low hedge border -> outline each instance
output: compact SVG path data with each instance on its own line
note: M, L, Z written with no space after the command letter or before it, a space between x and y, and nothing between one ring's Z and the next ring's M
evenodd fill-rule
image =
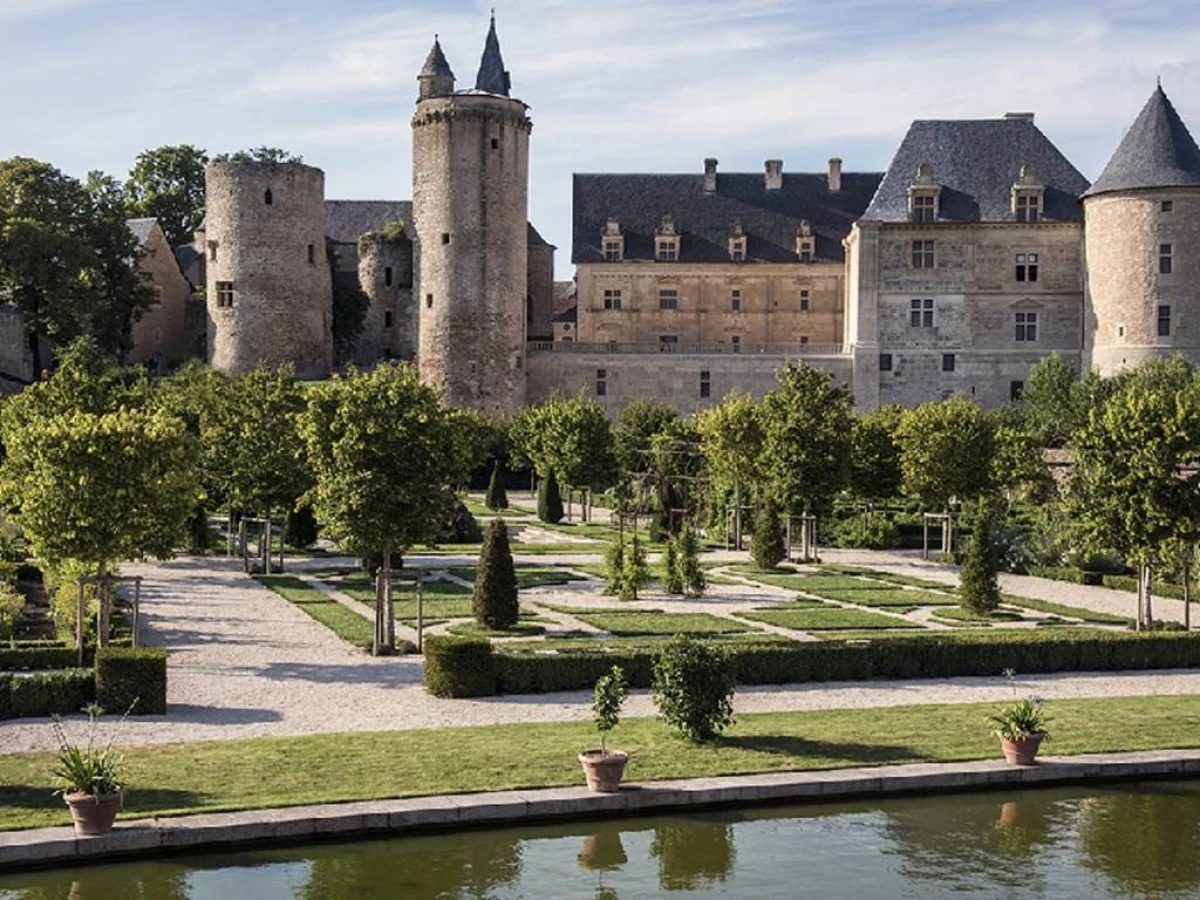
M78 712L95 698L95 679L91 669L64 669L59 671L21 675L0 672L0 719L24 717L39 717L54 714L68 714Z
M16 646L0 647L0 672L8 672L67 669L79 666L78 654L75 645L60 641L47 641L45 642L17 642ZM91 644L86 644L83 665L88 666L94 665L95 655L95 647ZM129 637L117 638L110 642L110 647L128 647L132 641Z
M1069 632L1056 629L1005 634L963 634L928 636L891 636L879 640L767 643L719 641L733 658L739 684L778 684L882 678L909 679L999 675L1008 668L1025 675L1069 671L1109 671L1200 667L1200 633ZM553 645L493 646L474 640L469 647L444 648L436 642L431 662L427 641L426 686L439 696L458 697L550 692L588 689L614 665L621 665L632 687L649 688L653 661L659 648L643 644L626 648L612 645L547 652Z
M161 715L167 712L167 654L164 648L135 648L110 646L97 651L95 662L95 691L97 703L106 711L116 714L124 714L127 710L132 715Z

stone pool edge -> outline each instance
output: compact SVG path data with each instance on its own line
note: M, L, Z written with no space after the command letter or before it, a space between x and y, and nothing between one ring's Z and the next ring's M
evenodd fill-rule
M69 826L0 833L0 872L65 865L78 865L180 852L392 834L430 830L589 818L734 805L756 805L795 801L884 797L895 795L1155 778L1185 778L1200 775L1200 750L1164 750L1045 758L1031 767L1010 767L1001 760L919 764L703 778L630 784L615 794L593 794L581 786L340 803L123 821L107 836L77 837Z

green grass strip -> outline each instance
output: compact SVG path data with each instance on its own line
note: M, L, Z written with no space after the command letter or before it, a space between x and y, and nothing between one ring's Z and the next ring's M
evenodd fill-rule
M871 591L827 589L811 591L816 595L823 598L865 606L910 608L925 606L955 606L958 602L952 595L916 589L884 589Z
M821 571L833 574L860 575L898 585L944 591L953 591L956 586L944 582L912 576L897 574L865 567L823 565L819 567Z
M933 614L934 618L951 620L953 622L964 622L982 624L988 624L996 622L1005 622L1022 621L1023 617L1018 613L1005 610L996 610L989 614L980 614L961 607L947 607L937 609Z
M1073 618L1096 624L1129 625L1130 618L1074 606L1005 594L1001 596L1005 603L1017 607L1056 616Z
M579 611L570 613L581 621L620 637L630 637L650 635L698 634L723 634L753 631L753 627L733 620L704 613L661 613L642 611L623 611L611 613L598 613L587 611Z
M373 641L374 627L372 621L358 615L343 606L318 589L293 576L281 575L277 576L254 576L256 580L296 606L318 622L328 628L344 641L362 647L369 646Z
M128 778L124 818L281 807L303 804L583 784L575 754L598 743L591 723L552 723L206 742L127 748ZM1000 750L987 722L990 703L741 715L718 744L694 746L674 736L654 719L624 719L608 743L632 754L626 777L631 781L997 758ZM1053 739L1043 750L1054 755L1200 747L1200 695L1051 701ZM61 799L52 795L53 753L0 756L0 830L66 825L71 820Z
M758 611L738 614L744 618L780 627L802 631L888 629L922 629L921 625L905 621L894 616L861 610L833 608L769 611Z

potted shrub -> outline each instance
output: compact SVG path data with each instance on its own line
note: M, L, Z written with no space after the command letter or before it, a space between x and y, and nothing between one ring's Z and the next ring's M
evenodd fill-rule
M59 746L58 758L54 772L60 793L71 810L77 835L88 836L104 834L111 830L123 800L124 757L114 750L111 741L102 749L98 749L96 739L101 709L94 704L85 708L89 718L87 743L82 746L69 742L59 716L53 717L53 725Z
M619 750L609 751L606 745L606 735L618 724L621 709L628 695L628 687L624 672L619 666L613 666L609 673L598 679L594 689L592 707L594 720L601 739L601 748L584 750L578 757L583 767L589 789L595 792L613 792L618 791L629 754Z
M1011 765L1032 765L1042 741L1050 738L1045 726L1049 720L1044 711L1042 698L1026 697L1000 707L988 720L995 726L993 733L999 738L1006 761Z

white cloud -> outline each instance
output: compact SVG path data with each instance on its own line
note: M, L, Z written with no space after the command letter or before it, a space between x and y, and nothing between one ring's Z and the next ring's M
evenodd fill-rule
M25 18L30 18L52 14L67 8L79 6L96 2L96 0L0 0L0 19Z

